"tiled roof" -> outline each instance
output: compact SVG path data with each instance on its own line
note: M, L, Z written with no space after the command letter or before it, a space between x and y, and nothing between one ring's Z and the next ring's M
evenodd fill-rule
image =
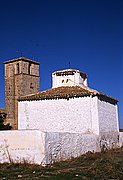
M28 62L36 64L40 65L39 64L39 63L33 60L23 57L18 57L20 58L14 58L16 59L9 60L3 63L5 64L17 61L23 61L21 60Z
M75 98L88 96L92 96L92 97L96 96L101 100L109 102L113 104L115 104L119 101L102 93L95 90L89 88L83 85L84 86L65 86L54 88L49 89L45 91L39 92L37 93L24 96L22 96L17 100L22 101L27 101L40 100L57 99L64 99Z

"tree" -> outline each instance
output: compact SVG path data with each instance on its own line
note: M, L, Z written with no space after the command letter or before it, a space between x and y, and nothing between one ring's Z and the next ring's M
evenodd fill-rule
M9 123L5 124L4 123L5 117L6 119L6 114L0 113L0 131L3 130L11 130L12 128L12 127Z

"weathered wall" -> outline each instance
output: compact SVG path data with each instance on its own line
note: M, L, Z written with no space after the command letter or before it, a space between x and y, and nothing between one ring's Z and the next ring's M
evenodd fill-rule
M4 76L5 80L5 100L6 110L7 114L6 123L11 123L13 126L15 122L14 123L15 117L15 97L14 99L15 95L15 86L14 71L15 73L14 67L12 63L8 64L5 64L5 78Z
M117 106L103 101L101 101L96 97L82 97L78 98L72 98L68 100L64 99L50 100L27 101L19 102L19 129L39 129L43 131L54 132L65 132L84 133L91 132L99 135L99 134L115 132L119 132Z
M21 96L34 93L39 92L40 87L39 72L39 65L36 64L32 62L32 63L23 60L23 59L19 59L16 61L7 63L6 65L5 63L5 98L7 115L6 122L11 124L13 128L13 129L17 129L18 125L18 102L17 100L19 96Z
M100 133L99 138L99 145L102 151L103 150L104 151L105 150L109 150L110 149L119 147L121 142L120 139L120 137L119 132L109 132L111 131L107 132Z
M72 157L77 157L89 151L94 152L98 152L102 149L107 150L105 149L109 149L113 147L123 146L123 133L120 133L120 136L116 136L119 134L106 134L102 136L95 135L90 133L85 134L79 133L71 133L49 132L43 132L39 130L16 130L12 131L0 131L0 163L7 162L23 162L23 160L25 160L30 163L40 164L44 165L63 160L68 159Z
M72 133L53 133L48 132L47 134L46 132L45 145L46 163L47 164L58 161L68 159L72 157L77 157L89 151L93 152L97 152L100 151L98 140L98 136L91 134Z
M21 66L20 69L21 67L20 72L25 74L29 74L28 69L29 64L30 64L30 75L39 76L39 65L32 63L28 62L30 63L24 62L25 61L21 62Z
M95 98L87 97L84 97L80 98L75 98L67 100L65 99L53 100L25 101L19 102L19 103L18 129L39 129L43 131L50 132L70 132L83 133L92 132L97 134L99 133L98 128L98 123L97 104L97 100L95 96Z
M76 72L78 71L74 72L74 74L70 75L56 75L54 71L54 73L52 73L52 87L54 88L62 86L70 86L83 85L83 84L87 86L87 78L86 80L81 77L80 72Z
M16 81L15 88L15 94L16 100L19 96L23 96L39 92L40 87L38 86L40 86L40 82L38 81L40 81L38 76L34 76L26 74L17 74L19 75L15 75L15 83Z
M110 103L98 100L98 108L99 124L99 129L100 133L107 132L119 132L118 117L117 109L117 105L110 104Z
M120 131L119 136L120 147L123 147L123 132L121 132Z
M27 160L27 162L32 163L40 164L44 159L44 144L45 134L40 131L34 130L33 131L31 130L21 131L15 130L13 131L0 131L0 163L13 161L15 162L19 162L25 160Z
M53 79L52 86L54 88L62 86L66 86L75 85L75 81L74 83L75 80L75 77L73 75L69 75L65 76L64 74L64 76L60 76L52 75L52 81Z
M100 151L98 144L98 136L92 134L70 133L66 133L42 132L39 130L15 130L13 131L1 131L0 134L0 163L7 162L23 162L23 160L25 160L30 163L43 164L41 165L49 164L53 162L68 159L72 157L76 157L89 151L96 152L96 151Z

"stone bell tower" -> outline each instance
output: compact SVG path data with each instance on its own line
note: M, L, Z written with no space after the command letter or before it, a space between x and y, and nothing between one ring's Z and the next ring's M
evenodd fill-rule
M39 63L37 62L24 57L20 57L15 59L14 59L4 62L5 68L5 96L6 110L7 114L6 123L10 123L12 125L13 129L18 129L18 97L21 96L31 94L38 92L40 88L39 71Z

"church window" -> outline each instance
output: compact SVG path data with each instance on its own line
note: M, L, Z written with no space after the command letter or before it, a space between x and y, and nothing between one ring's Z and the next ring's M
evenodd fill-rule
M68 80L68 78L66 81L67 84Z
M31 63L29 63L28 68L28 74L32 73L31 72Z
M20 70L19 63L17 63L17 74L19 74Z
M64 81L65 80L62 80L62 84Z
M33 89L33 83L30 83L30 88Z
M11 91L10 85L8 85L8 93L12 92Z

